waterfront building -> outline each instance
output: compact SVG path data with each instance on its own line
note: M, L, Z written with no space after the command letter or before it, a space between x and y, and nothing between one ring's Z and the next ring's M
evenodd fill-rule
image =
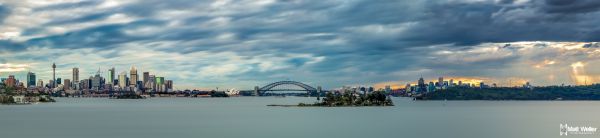
M92 88L90 89L95 90L102 90L100 89L104 87L102 87L104 84L103 79L100 75L100 72L98 72L95 76L91 78L92 84L91 82L92 86L91 86Z
M434 92L436 89L436 85L435 87L434 82L429 82L427 89L427 92Z
M109 69L107 78L108 78L107 80L109 84L115 85L118 83L115 83L115 69L114 67L110 69Z
M36 77L35 73L31 72L28 72L27 75L27 87L32 87L36 86Z
M70 79L65 79L64 82L63 89L66 90L70 90L71 89L70 86L71 88L71 83Z
M52 88L55 83L54 84L54 80L49 80L47 85L48 85L49 88Z
M390 85L386 85L385 87L385 91L386 93L390 93L391 91L391 86Z
M166 89L168 90L172 90L173 88L173 81L171 80L166 80L165 85Z
M7 79L5 81L5 85L8 87L16 87L17 81L14 76L15 75L9 75Z
M425 82L423 78L421 77L418 81L417 88L416 92L422 93L420 92L426 92L427 90Z
M438 87L441 87L439 88L443 87L444 84L443 77L439 77L438 80Z
M360 93L366 94L367 90L368 89L364 87L360 87L357 89L361 92Z
M130 77L129 84L133 87L131 88L135 88L138 80L139 78L137 72L137 68L136 70L135 66L132 66L130 72Z
M149 79L147 83L148 83L148 84L147 88L151 88L152 90L156 91L156 82L155 77L156 79L155 75L149 75Z
M143 72L142 81L142 83L144 87L142 88L148 88L146 86L149 80L148 81L150 74L149 76L149 72Z
M79 68L76 67L72 69L72 81L76 83L79 82ZM65 84L67 84L66 82Z
M164 83L164 77L155 77L155 82L157 87L157 91L158 90L162 92L163 87Z
M39 87L43 87L44 86L43 81L42 79L39 79L37 85Z
M127 85L127 75L126 77L127 73L126 72L122 72L118 77L119 77L118 80L120 88L124 89Z
M85 90L89 90L90 88L90 79L84 79L80 81L80 83L81 89Z
M529 83L531 82L527 82L522 86L525 88L530 88L533 86Z

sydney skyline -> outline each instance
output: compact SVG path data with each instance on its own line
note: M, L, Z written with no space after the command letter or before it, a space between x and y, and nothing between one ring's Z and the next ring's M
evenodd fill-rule
M279 0L199 1L176 0L166 3L161 0L105 0L91 1L69 0L52 1L32 0L0 0L0 78L13 74L23 81L28 71L35 72L40 80L51 80L51 66L54 61L57 65L57 77L70 78L73 66L80 68L80 77L86 78L100 69L105 75L109 68L115 67L119 73L136 66L138 73L147 72L172 79L178 89L195 88L229 88L248 89L281 80L297 80L329 89L348 85L401 86L415 81L421 76L431 81L440 77L447 79L482 81L505 86L530 82L534 85L589 84L600 81L600 29L597 25L600 21L600 0L422 0L408 1L331 0L325 1Z

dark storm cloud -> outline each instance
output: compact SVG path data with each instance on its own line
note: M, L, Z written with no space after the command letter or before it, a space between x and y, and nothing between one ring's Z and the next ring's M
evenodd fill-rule
M113 14L111 13L97 13L95 14L87 15L80 17L72 19L68 19L62 20L60 19L44 24L46 26L58 25L67 24L78 23L94 21L99 20L105 19L109 16Z
M22 43L18 43L8 40L0 40L0 52L9 51L18 51L23 50L27 47L26 46L21 44Z
M67 3L57 4L52 5L39 8L35 8L34 11L42 12L46 11L57 10L61 11L60 10L76 8L84 8L94 6L100 4L101 4L102 1L98 0L93 0L89 1L83 1L71 3Z
M600 8L600 1L596 0L546 0L543 7L542 8L543 10L549 13L560 13L571 14L582 13L597 12Z
M7 5L2 5L0 2L0 25L2 25L4 21L5 18L10 14L10 10L9 7L5 6Z
M398 36L403 41L411 41L426 44L453 43L460 45L467 45L478 44L484 42L503 42L526 41L598 41L600 38L594 36L600 29L594 25L600 21L594 17L600 15L597 9L600 5L593 5L598 2L582 1L576 1L568 2L568 6L560 5L553 5L547 4L553 2L541 3L538 1L526 3L522 5L512 4L499 4L492 1L484 2L456 2L436 1L425 6L423 12L428 13L419 20L416 21L420 24L410 29L406 36ZM570 7L580 7L575 5L587 5L586 10L586 14L581 14L580 8L567 8Z
M512 1L496 1L473 2L447 1L388 1L376 2L366 1L344 2L305 2L279 1L258 12L246 12L236 11L232 14L225 16L230 17L230 25L225 29L195 28L174 29L169 32L158 34L150 34L149 40L177 40L188 41L198 39L206 39L225 31L235 33L239 41L252 40L255 36L272 33L279 33L283 35L314 33L332 33L338 37L348 38L351 43L360 49L391 50L400 50L404 47L421 46L436 44L454 43L458 45L472 45L485 42L544 41L596 41L600 39L592 35L600 33L600 28L594 25L600 20L593 18L599 15L598 10L598 2L591 0L570 0L566 1L548 0L543 2L537 1L517 5ZM58 19L50 22L46 25L86 22L103 19L115 13L122 13L144 17L150 17L164 10L182 10L202 8L207 8L211 3L207 1L189 1L183 0L166 2L162 1L145 1L118 6L113 10L86 15L71 19ZM371 37L355 32L347 32L347 28L371 25L390 25L403 23L414 23L403 32L383 37ZM129 41L140 40L135 37L126 36L117 32L128 28L123 27L115 28L105 27L95 29L76 33L83 36L90 35L84 33L96 33L113 34L123 38L119 42L127 42L127 38L135 38ZM195 16L184 20L186 25L195 25L209 21L216 17L202 16ZM92 2L83 2L67 5L54 5L46 8L53 9L74 7L72 5L88 6ZM71 39L59 39L69 35L58 35L51 38L67 41ZM289 12L290 16L280 16L285 12ZM275 23L269 21L275 19L283 20ZM221 43L212 44L214 49ZM208 50L204 47L197 50ZM277 44L272 47L277 48Z
M126 28L132 28L142 26L158 26L164 23L162 21L148 20L139 20L134 22L126 24L112 24L92 27L81 30L70 32L64 34L54 35L43 37L31 39L26 42L27 45L32 46L46 47L67 48L77 48L92 47L97 48L114 47L124 43L137 41L141 40L152 39L147 37L142 37L132 36L124 34L123 29ZM25 30L26 34L34 30Z

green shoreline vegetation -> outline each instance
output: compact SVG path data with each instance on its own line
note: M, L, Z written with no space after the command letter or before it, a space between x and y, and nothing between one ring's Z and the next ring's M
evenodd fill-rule
M272 104L266 106L271 106L294 107L348 107L371 106L394 106L393 102L388 95L381 91L376 91L371 93L365 94L361 94L348 92L340 93L335 93L329 92L325 94L325 96L321 102L317 102L312 104L308 103L300 103L297 105L280 105Z
M23 94L19 92L18 92L13 88L9 87L5 87L2 89L2 93L0 93L0 104L29 104L39 102L45 103L46 102L57 102L49 96L40 94L28 93Z
M600 84L593 84L595 85L577 86L550 86L527 88L506 87L490 88L451 88L423 94L414 98L417 100L600 100Z

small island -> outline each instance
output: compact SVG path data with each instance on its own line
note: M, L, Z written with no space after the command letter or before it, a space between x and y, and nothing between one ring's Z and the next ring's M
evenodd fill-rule
M352 92L336 93L329 92L325 94L325 96L322 101L310 104L311 103L300 103L297 105L275 105L277 104L268 105L266 106L271 106L294 107L349 107L372 106L395 106L389 96L384 93L386 92L378 91L369 93L365 94L353 93Z

